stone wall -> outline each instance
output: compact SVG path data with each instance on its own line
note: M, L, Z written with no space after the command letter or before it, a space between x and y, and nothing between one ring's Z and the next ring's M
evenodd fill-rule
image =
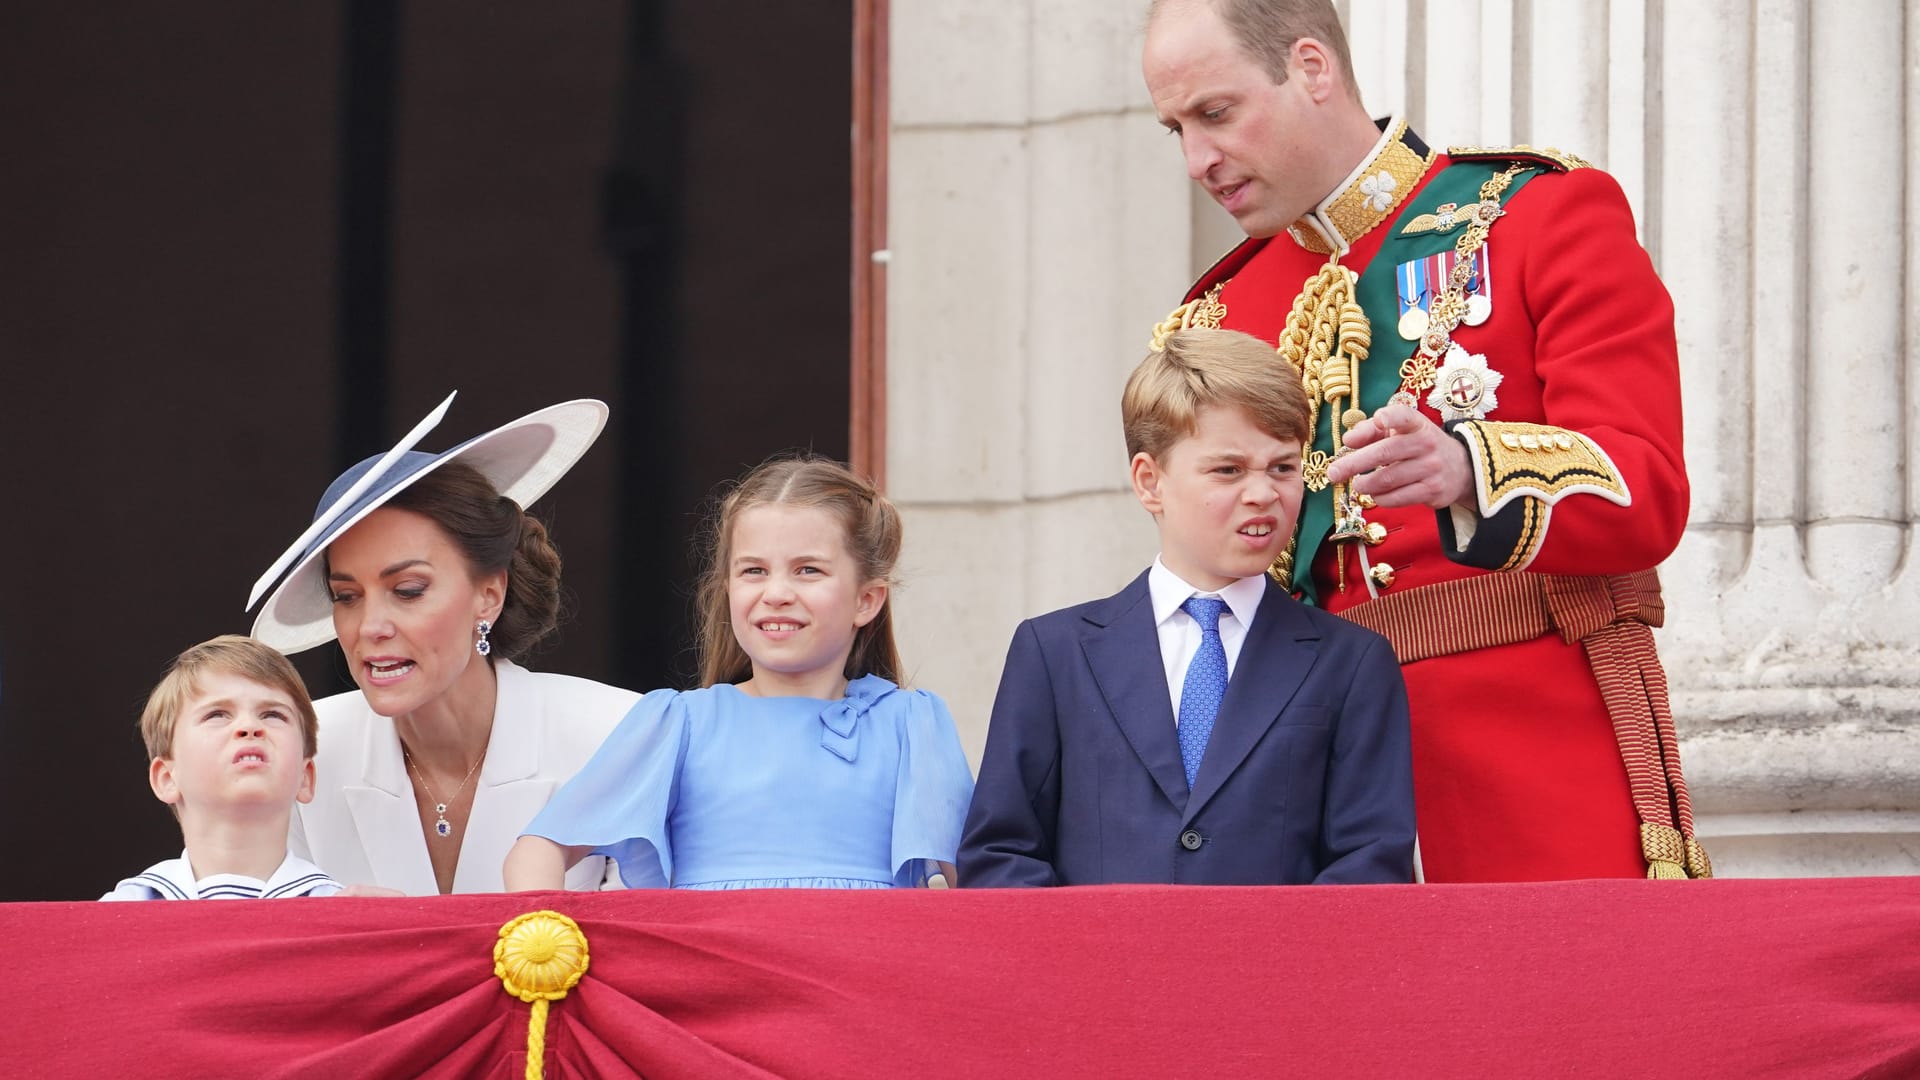
M1188 181L1151 113L1138 72L1140 15L1110 0L906 0L893 4L888 275L888 485L908 523L899 607L902 652L915 681L947 698L976 763L1007 644L1022 618L1116 590L1150 561L1157 548L1151 521L1127 491L1118 399L1125 376L1144 353L1149 327L1177 302L1188 281Z
M1664 569L1671 621L1661 635L1701 830L1726 875L1920 873L1920 572L1909 568L1919 491L1920 405L1908 344L1920 337L1913 222L1920 217L1920 23L1896 0L1719 0L1546 4L1517 0L1345 0L1357 76L1375 113L1401 109L1431 143L1552 144L1584 156L1620 179L1677 305L1693 507L1687 538ZM948 698L976 760L1004 648L1019 618L1117 589L1154 554L1152 525L1126 492L1116 399L1151 324L1176 302L1188 280L1239 237L1232 223L1187 182L1176 151L1154 122L1137 70L1143 5L1102 0L897 0L894 7L888 471L909 522L902 646L919 682Z

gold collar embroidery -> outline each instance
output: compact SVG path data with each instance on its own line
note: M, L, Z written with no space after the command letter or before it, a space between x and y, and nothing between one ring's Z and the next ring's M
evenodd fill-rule
M1398 117L1391 118L1379 142L1348 178L1312 211L1287 229L1297 245L1317 254L1344 254L1371 230L1394 215L1430 167L1436 156L1431 149L1423 156L1405 142L1407 123Z

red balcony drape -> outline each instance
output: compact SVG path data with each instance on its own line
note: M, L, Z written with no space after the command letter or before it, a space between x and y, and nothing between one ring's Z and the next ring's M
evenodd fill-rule
M267 1077L521 1076L529 1006L507 996L491 971L496 933L513 916L546 906L577 919L590 944L590 966L579 986L550 1008L548 1076L753 1077L1479 1076L1920 1077L1920 878L1769 881L1604 881L1510 885L1229 889L1114 887L1044 891L527 894L384 900L329 899L1 905L10 1071L31 1076Z

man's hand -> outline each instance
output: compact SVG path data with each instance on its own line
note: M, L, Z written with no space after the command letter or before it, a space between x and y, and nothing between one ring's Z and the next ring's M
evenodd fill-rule
M1466 447L1414 408L1391 403L1346 433L1344 441L1349 450L1330 464L1328 474L1330 484L1352 480L1351 490L1371 496L1382 507L1421 505L1442 509L1455 504L1472 505L1473 479Z

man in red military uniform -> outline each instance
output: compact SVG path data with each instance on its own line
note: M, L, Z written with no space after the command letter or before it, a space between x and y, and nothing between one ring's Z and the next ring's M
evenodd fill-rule
M1234 216L1249 238L1215 265L1154 335L1189 326L1226 326L1276 343L1279 358L1299 369L1319 415L1305 470L1308 494L1293 549L1273 569L1306 599L1388 635L1401 661L1410 694L1421 864L1428 881L1533 880L1600 876L1707 877L1711 870L1694 834L1662 675L1648 628L1662 617L1654 568L1680 541L1688 508L1672 303L1635 234L1630 208L1613 178L1568 155L1527 149L1434 151L1396 118L1376 123L1362 107L1341 28L1328 0L1155 0L1142 68L1160 121L1178 137L1191 176Z

